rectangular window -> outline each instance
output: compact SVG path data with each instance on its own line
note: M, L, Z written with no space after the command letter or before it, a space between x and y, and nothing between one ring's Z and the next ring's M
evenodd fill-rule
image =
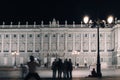
M69 34L69 37L71 37L71 34Z
M85 34L85 38L86 37L89 35Z
M54 35L53 33L53 37L56 37L55 33Z
M32 34L30 34L29 36L31 39L32 35Z
M24 35L21 35L22 38L24 38Z
M16 38L16 35L14 33L14 38Z
M95 34L93 34L93 37L95 37Z
M38 34L37 37L40 37L40 34Z
M61 37L64 37L63 33L62 35L61 33Z
M47 33L45 36L46 37L48 37Z

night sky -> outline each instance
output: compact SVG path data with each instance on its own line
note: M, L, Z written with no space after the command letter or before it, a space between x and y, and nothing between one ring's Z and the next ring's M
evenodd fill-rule
M23 24L27 21L29 21L29 24L32 24L34 20L35 21L39 24L41 21L42 19L47 25L54 17L57 21L58 19L60 23L63 24L65 20L68 20L68 23L72 24L72 21L75 21L76 23L80 23L81 20L84 15L89 15L91 19L95 19L98 18L102 19L106 19L108 15L112 14L113 15L116 17L120 18L120 1L114 0L0 0L0 22L5 21L9 24L11 20L12 22L13 20L13 24L16 24L17 21L19 21L23 22Z

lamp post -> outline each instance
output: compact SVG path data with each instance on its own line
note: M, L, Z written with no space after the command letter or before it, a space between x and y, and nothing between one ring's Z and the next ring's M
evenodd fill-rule
M102 77L101 68L100 58L100 54L99 41L99 29L101 20L100 22L99 18L96 22L95 26L97 27L97 63L96 67L97 71L97 77ZM113 16L111 14L109 17L108 15L107 21L110 25L113 21ZM83 19L83 20L85 24L89 22L89 17L87 16L86 15Z
M11 54L13 55L15 60L14 61L14 66L16 69L16 56L20 54L15 51Z
M75 67L77 65L76 60L76 56L80 54L79 53L78 51L74 51L73 50L72 55L75 55Z
M97 24L97 68L96 66L97 70L97 77L102 77L101 69L100 56L99 50L100 52L99 45L99 26L100 24L98 19Z

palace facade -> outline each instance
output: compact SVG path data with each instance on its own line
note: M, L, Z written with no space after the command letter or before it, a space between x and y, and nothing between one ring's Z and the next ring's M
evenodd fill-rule
M60 58L64 60L66 58L71 58L74 65L77 64L80 66L84 66L84 64L91 65L95 65L97 60L97 28L91 28L92 24L87 25L82 23L80 24L75 24L75 22L74 21L72 25L67 24L67 22L66 20L64 25L60 25L59 22L54 19L54 20L47 25L44 24L42 20L41 25L36 25L36 23L33 24L35 25L28 25L28 23L25 24L27 25L20 25L20 22L18 25L14 25L10 24L11 25L5 25L3 22L3 25L0 25L0 66L13 66L15 61L16 61L17 66L18 65L22 63L26 63L28 60L30 55L32 55L39 59L42 65L46 64L51 65L52 61L56 58ZM118 19L117 22L113 25L108 25L106 24L104 28L101 28L102 26L99 28L100 32L100 37L99 41L100 45L100 54L101 66L108 66L106 67L115 66L120 66L120 24ZM17 53L19 54L13 55L11 54L16 52Z

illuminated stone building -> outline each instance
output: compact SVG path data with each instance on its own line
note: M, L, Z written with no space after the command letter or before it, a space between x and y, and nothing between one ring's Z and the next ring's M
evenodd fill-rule
M43 21L42 21L40 25L36 25L35 21L34 24L35 25L28 25L28 22L26 22L26 25L20 25L20 23L17 24L19 25L12 25L12 23L9 25L5 25L4 21L2 26L1 24L0 27L0 66L10 66L14 65L15 59L14 55L11 54L16 51L20 55L16 55L16 64L18 65L22 63L26 63L27 62L30 55L34 55L36 58L40 59L42 65L46 63L50 65L52 61L56 58L60 58L64 60L66 58L71 58L74 65L75 65L75 61L80 66L84 66L85 62L88 65L94 65L96 64L97 52L97 29L95 28L91 28L92 26L91 22L89 25L81 23L82 24L75 24L74 20L72 25L67 24L67 21L65 21L65 24L60 25L58 20L57 22L54 18L53 21L46 25ZM120 66L120 27L119 21L118 19L114 25L111 25L105 24L105 27L103 28L100 27L100 49L101 65L111 66L116 65L116 66ZM74 52L79 53L77 54L73 54Z

